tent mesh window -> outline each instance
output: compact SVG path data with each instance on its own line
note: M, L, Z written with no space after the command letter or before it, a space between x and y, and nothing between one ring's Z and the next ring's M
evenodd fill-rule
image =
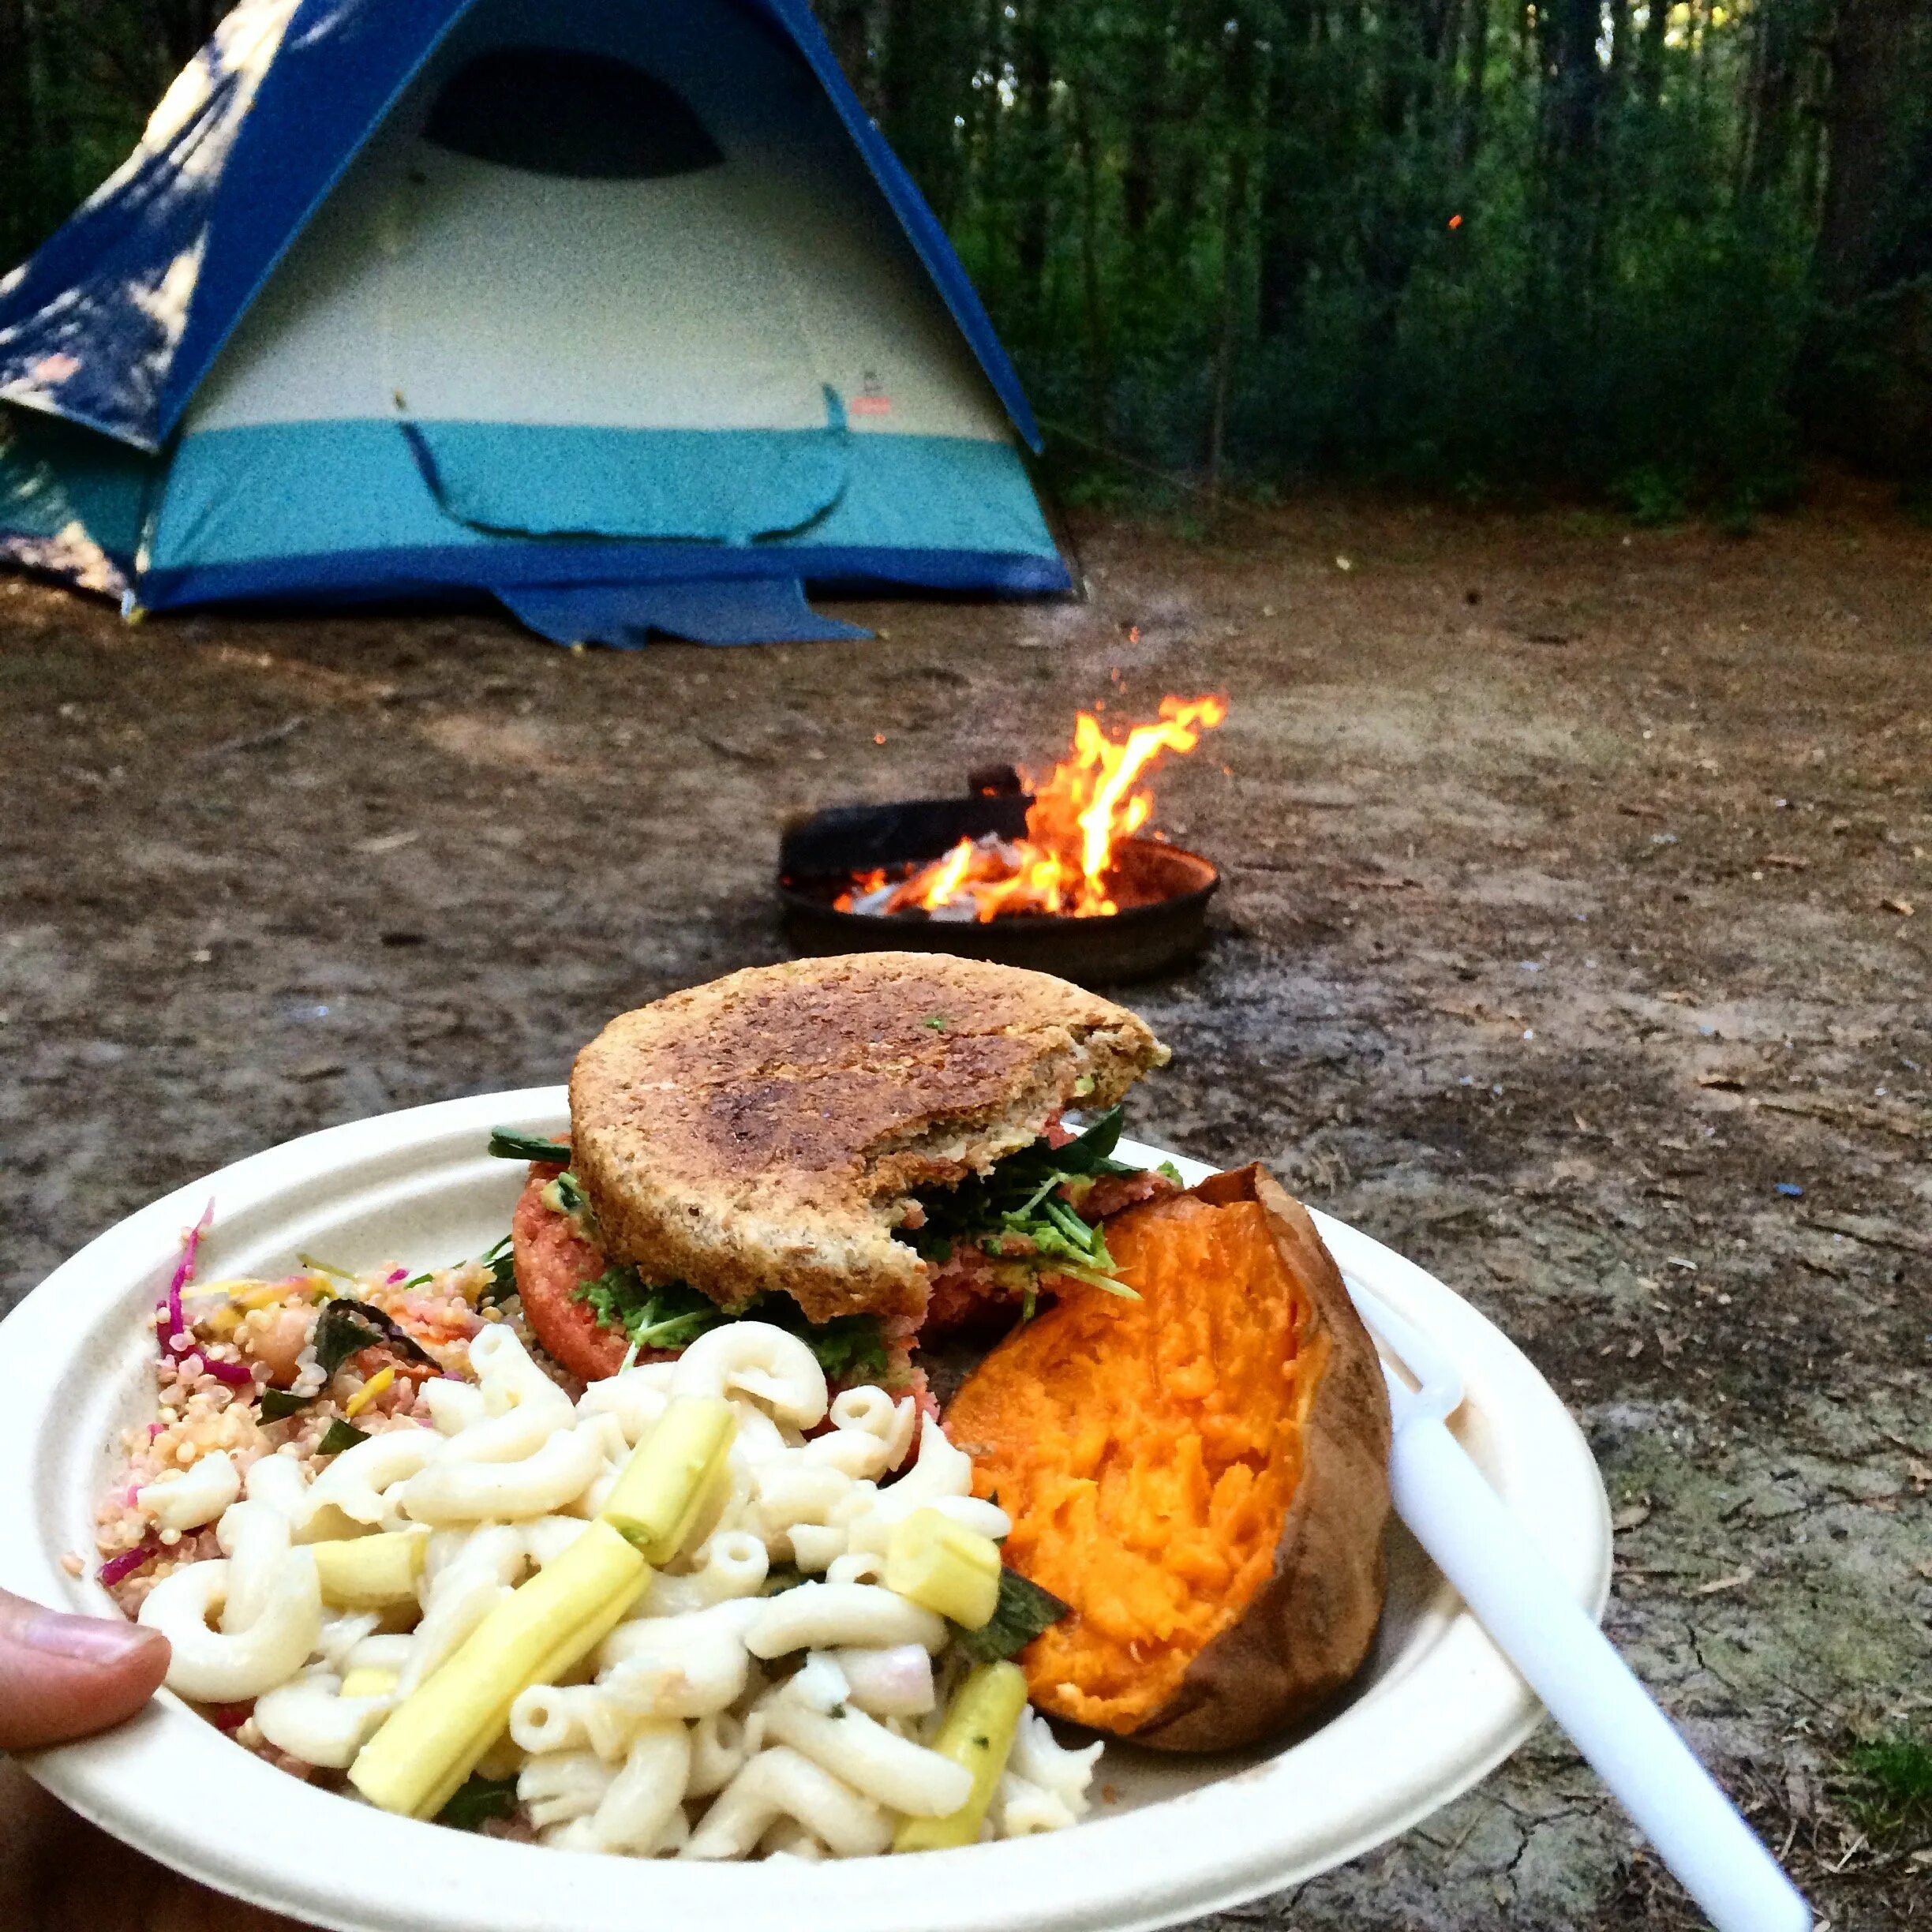
M511 47L484 53L462 67L443 88L424 130L428 140L457 153L521 170L580 179L653 179L688 174L721 164L724 155L688 104L672 88L639 67L616 58L545 47Z

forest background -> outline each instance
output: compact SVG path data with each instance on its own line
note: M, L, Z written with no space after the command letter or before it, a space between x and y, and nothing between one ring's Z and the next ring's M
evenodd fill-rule
M1705 507L1735 526L1799 496L1813 461L1833 458L1896 479L1909 500L1932 506L1932 0L819 0L819 17L859 92L955 239L1017 362L1047 430L1052 476L1070 500L1107 500L1165 477L1260 500L1315 477L1394 484L1481 502L1551 493L1611 499L1646 522ZM225 10L211 0L0 0L0 265L22 259L127 152L151 107Z

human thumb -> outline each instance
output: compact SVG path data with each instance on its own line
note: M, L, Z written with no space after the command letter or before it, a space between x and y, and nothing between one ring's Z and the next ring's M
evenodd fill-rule
M170 1649L159 1632L122 1619L63 1615L0 1590L0 1748L21 1750L63 1742L113 1726L139 1709L159 1686L168 1666Z

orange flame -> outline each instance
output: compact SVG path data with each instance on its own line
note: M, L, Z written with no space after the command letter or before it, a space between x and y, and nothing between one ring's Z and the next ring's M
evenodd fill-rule
M1149 823L1154 809L1151 792L1138 787L1166 754L1193 751L1204 731L1219 726L1228 714L1226 700L1215 695L1188 700L1170 695L1162 699L1157 721L1133 727L1118 740L1109 738L1095 713L1079 713L1071 753L1035 785L1024 839L1013 844L990 837L976 842L967 839L889 891L884 874L867 874L834 901L839 909L891 913L922 910L931 915L990 921L1003 915L1032 912L1083 917L1112 915L1121 909L1114 877L1118 847Z

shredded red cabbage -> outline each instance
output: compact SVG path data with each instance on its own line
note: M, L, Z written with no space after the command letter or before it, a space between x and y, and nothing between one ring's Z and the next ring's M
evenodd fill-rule
M182 1363L193 1357L212 1377L230 1387L252 1387L253 1374L245 1364L214 1359L193 1341L187 1325L182 1304L182 1291L193 1280L200 1245L212 1224L214 1203L211 1199L198 1222L183 1236L183 1252L156 1318L157 1336L163 1354Z
M173 1338L183 1332L185 1325L182 1297L183 1290L193 1278L199 1246L213 1222L214 1203L211 1199L198 1222L183 1235L183 1252L169 1285L166 1300L159 1312L156 1333L163 1352L175 1354L184 1352L175 1346Z
M408 1279L408 1272L406 1269L399 1267L385 1278L385 1285L395 1285Z
M208 1373L228 1386L239 1387L252 1387L253 1379L250 1368L244 1363L215 1358L201 1350L193 1350L198 1356L203 1368Z
M109 1559L100 1565L97 1578L103 1586L110 1588L143 1567L162 1553L161 1548L158 1544L144 1544Z
M213 1705L204 1707L210 1721L218 1728L225 1732L231 1732L239 1728L252 1713L254 1705L253 1699L242 1702Z

